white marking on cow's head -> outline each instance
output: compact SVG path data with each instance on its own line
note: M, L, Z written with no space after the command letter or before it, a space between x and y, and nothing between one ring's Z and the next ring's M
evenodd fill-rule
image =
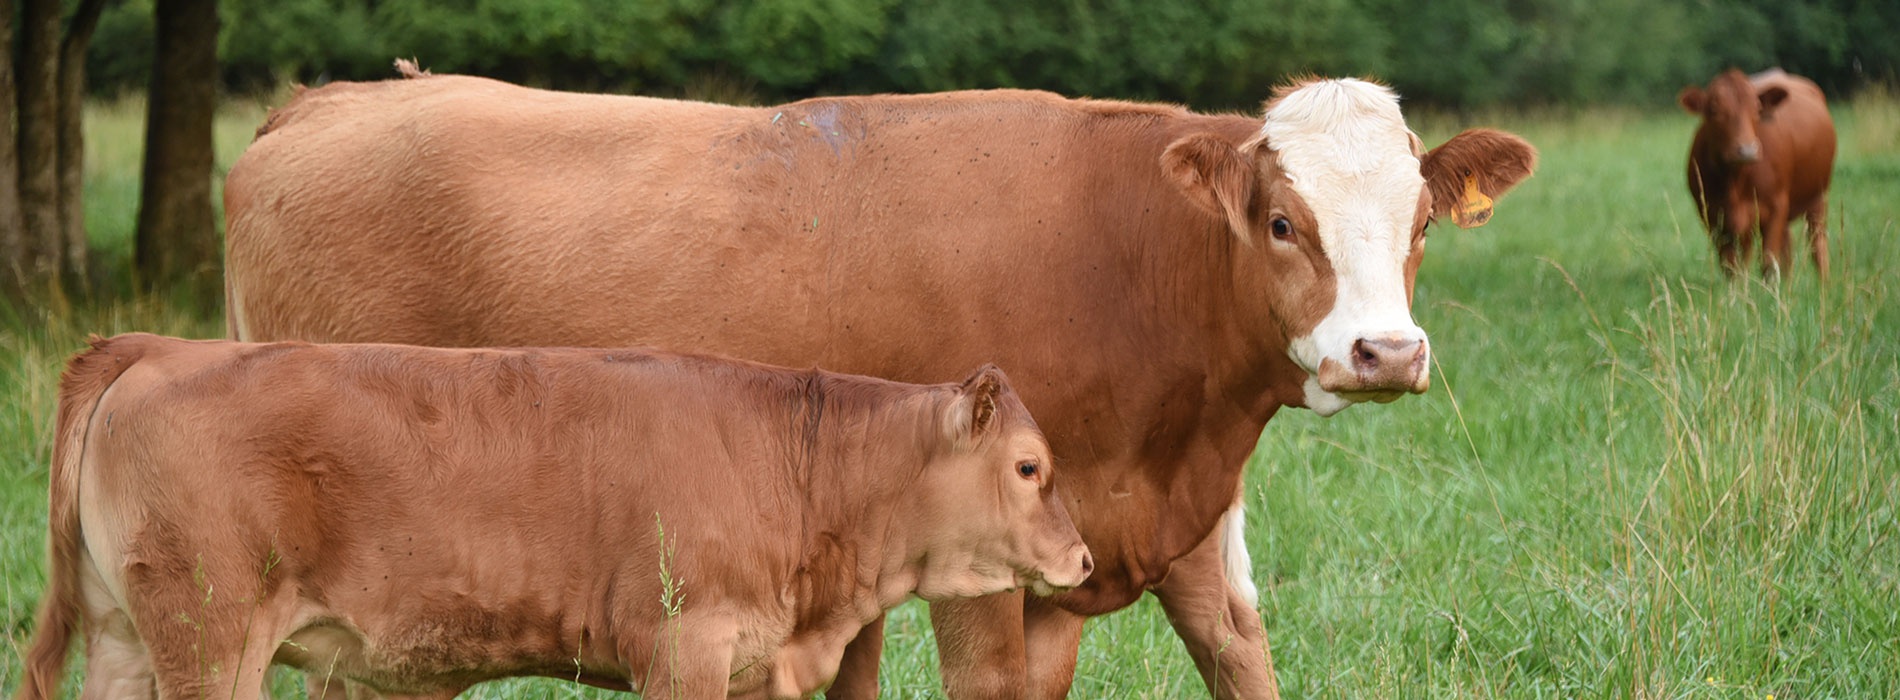
M1232 259L1237 319L1268 348L1279 348L1302 371L1301 396L1285 398L1328 416L1360 400L1388 401L1427 389L1428 339L1409 314L1413 283L1423 256L1426 224L1435 217L1449 215L1461 228L1481 225L1490 218L1492 200L1532 173L1536 150L1515 135L1488 129L1469 129L1428 152L1405 125L1392 90L1361 80L1307 81L1282 90L1268 106L1260 129L1237 145L1230 134L1190 133L1178 136L1161 154L1161 169L1189 201L1233 232L1244 244Z
M1413 136L1403 121L1396 94L1381 85L1353 79L1308 82L1270 103L1260 135L1318 224L1317 236L1335 276L1335 305L1308 334L1291 339L1288 355L1311 376L1305 385L1307 406L1327 416L1360 399L1391 400L1404 391L1423 392L1428 384L1426 334L1411 318L1407 262L1414 252L1414 235L1425 185Z

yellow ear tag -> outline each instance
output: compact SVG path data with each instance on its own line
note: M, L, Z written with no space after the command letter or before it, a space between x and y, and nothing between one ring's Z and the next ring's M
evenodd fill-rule
M1493 201L1479 189L1475 173L1466 173L1464 191L1452 212L1454 223L1462 228L1473 228L1481 226L1488 222L1492 214Z

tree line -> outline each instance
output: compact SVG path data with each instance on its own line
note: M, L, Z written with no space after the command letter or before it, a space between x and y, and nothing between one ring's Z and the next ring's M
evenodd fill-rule
M1207 109L1253 109L1285 75L1301 73L1374 75L1395 84L1409 100L1453 108L1503 103L1581 104L1607 102L1666 104L1683 84L1702 81L1730 64L1753 70L1775 64L1815 79L1835 95L1900 74L1900 3L1889 0L872 0L233 0L221 0L226 25L219 41L225 85L235 91L274 87L282 82L388 78L391 58L412 56L435 71L474 73L549 87L668 94L737 94L767 101L835 93L916 92L978 87L1037 87L1073 95L1168 100ZM91 58L99 90L138 88L147 74L152 0L119 0L106 12Z
M221 246L211 207L211 120L219 92L266 91L287 83L392 77L391 58L410 55L437 72L470 72L540 86L738 100L780 100L819 94L928 91L986 87L1042 88L1073 95L1176 101L1205 109L1254 109L1285 76L1302 73L1372 75L1392 84L1413 103L1459 108L1498 104L1579 104L1609 102L1668 104L1677 89L1733 64L1751 70L1774 64L1813 78L1837 97L1870 82L1891 82L1900 74L1900 3L1892 0L1088 0L773 0L765 3L710 0L0 0L0 105L0 294L15 300L98 285L90 267L80 190L83 185L82 107L86 94L146 93L149 109L134 257L136 279L146 288L185 289L203 306L216 306Z
M83 109L88 83L89 48L107 9L123 10L103 0L0 0L0 104L5 106L0 122L0 296L16 305L68 294L87 296L99 281L89 262L89 246L83 211L84 159ZM220 286L218 267L221 252L211 204L212 124L218 90L218 0L159 0L149 7L152 54L145 62L149 103L134 258L137 277L144 287L184 292L201 306L215 306Z

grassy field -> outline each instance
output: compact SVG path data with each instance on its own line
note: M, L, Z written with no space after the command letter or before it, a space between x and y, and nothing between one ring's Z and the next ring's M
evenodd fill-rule
M1842 136L1832 201L1834 279L1820 285L1804 262L1786 287L1720 279L1681 180L1692 117L1674 112L1499 115L1482 121L1523 133L1543 150L1539 174L1501 202L1494 222L1473 232L1435 226L1414 309L1438 353L1432 392L1387 406L1360 406L1330 420L1288 410L1270 424L1248 471L1249 538L1280 678L1291 698L1900 698L1900 292L1900 101L1876 97L1836 108ZM140 330L213 337L222 325L144 301L57 311L0 328L0 616L6 639L0 691L12 690L42 582L47 439L58 365L88 334ZM1076 698L1204 696L1192 666L1152 600L1090 624L1074 689ZM90 115L88 214L104 259L124 260L136 201L138 104L103 104ZM913 602L892 614L884 669L887 697L938 697L934 649L923 607ZM547 680L484 685L472 697L615 697ZM220 164L239 154L262 111L239 104L219 121ZM1459 124L1430 118L1417 125L1429 144L1447 138Z

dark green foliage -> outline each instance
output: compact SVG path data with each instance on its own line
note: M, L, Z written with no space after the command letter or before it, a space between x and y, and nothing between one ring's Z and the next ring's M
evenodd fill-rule
M116 93L127 90L143 91L149 87L155 27L152 15L154 0L126 0L112 3L101 16L89 50L86 70L89 83L96 92Z
M1171 100L1205 108L1252 109L1288 74L1374 74L1416 101L1457 108L1500 103L1666 103L1683 84L1699 83L1730 64L1754 71L1774 64L1814 78L1835 95L1900 75L1900 3L1884 0L1457 0L1426 3L1396 0L779 0L767 3L696 0L223 0L222 57L227 88L255 91L289 80L372 79L391 76L390 59L411 56L435 71L472 73L552 87L689 95L709 82L736 85L766 100L829 93L1023 87L1080 95ZM150 57L151 0L125 0L108 11L94 43L91 68L98 90L141 85Z

